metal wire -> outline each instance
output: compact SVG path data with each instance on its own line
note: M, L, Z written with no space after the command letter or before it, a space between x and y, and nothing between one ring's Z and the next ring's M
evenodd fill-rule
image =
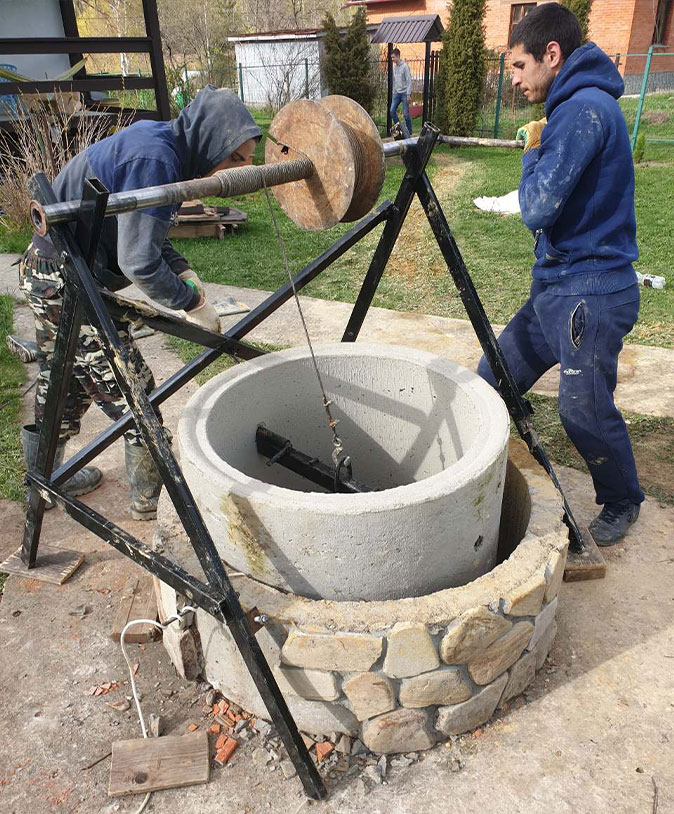
M349 457L345 456L342 442L336 431L336 427L340 420L333 418L330 407L332 402L328 397L323 382L314 351L303 311L289 266L285 244L281 235L268 188L263 180L263 186L276 236L280 247L284 267L290 283L310 353L314 370L318 381L322 396L323 404L328 420L328 424L332 433L332 442L333 446L332 459L335 467L339 467L342 462L349 463Z

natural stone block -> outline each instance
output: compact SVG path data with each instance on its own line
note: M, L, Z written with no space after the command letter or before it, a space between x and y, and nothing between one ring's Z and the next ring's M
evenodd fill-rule
M462 676L459 668L455 667L443 668L417 676L402 681L399 694L400 702L404 707L413 708L419 708L434 705L445 705L459 703L468 699L471 694L471 688Z
M362 729L362 740L371 751L381 754L403 752L412 752L431 748L435 741L429 729L427 713L409 709L398 709L375 718L364 723Z
M487 648L483 653L468 664L468 670L471 677L477 684L485 685L489 683L515 663L530 640L534 627L530 622L518 622L506 633Z
M515 663L509 672L508 682L498 705L502 705L512 698L522 693L534 679L536 668L536 657L535 653L527 652Z
M281 650L281 658L286 664L323 670L333 670L347 672L367 672L381 655L383 638L364 634L337 633L333 635L308 633L295 629L289 635Z
M557 631L557 623L554 619L547 629L541 636L538 641L534 651L536 655L536 669L538 670L542 667L554 641Z
M461 664L467 662L477 655L512 627L512 623L482 607L477 607L463 614L449 626L440 646L440 654L443 661L447 664Z
M534 627L534 631L527 647L530 651L535 649L538 642L543 637L555 618L558 601L556 597L552 602L545 606L535 619Z
M502 675L495 681L480 691L470 699L458 704L439 708L435 725L437 729L445 735L459 734L473 729L485 723L494 712L508 680L508 675Z
M543 600L546 588L546 582L544 574L536 574L514 590L503 599L503 612L512 616L534 616L539 613Z
M544 598L545 602L551 602L558 594L563 580L565 563L565 557L558 552L553 552L548 561L545 572L546 583L547 585Z
M355 713L359 720L365 720L389 711L395 708L395 695L390 681L385 676L374 673L361 673L344 683L343 690L353 707Z
M340 693L338 689L335 675L331 672L309 669L278 666L274 672L277 683L282 693L288 693L310 700L334 701L339 697Z
M395 625L388 637L388 645L383 669L390 676L399 678L412 676L435 669L439 666L438 654L425 625L420 623L402 622Z
M163 632L163 644L169 655L171 661L179 675L183 678L189 680L196 680L202 670L201 648L197 646L194 630L189 629L181 630L175 625L167 627Z

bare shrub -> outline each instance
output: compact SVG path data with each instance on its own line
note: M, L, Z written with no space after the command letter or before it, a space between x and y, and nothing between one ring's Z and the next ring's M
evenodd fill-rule
M29 95L21 96L17 105L10 111L13 128L11 132L0 131L0 224L10 231L23 231L30 228L28 181L33 174L43 172L52 181L69 160L94 142L125 125L121 112L111 124L109 116L86 115L79 94L69 93L56 93L51 101Z

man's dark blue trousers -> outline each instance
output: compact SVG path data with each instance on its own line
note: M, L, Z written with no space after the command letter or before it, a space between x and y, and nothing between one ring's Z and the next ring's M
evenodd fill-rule
M569 437L587 464L593 480L598 504L612 503L627 499L636 504L645 500L639 485L633 453L625 422L615 405L613 396L617 381L617 364L624 337L636 323L641 295L637 283L621 291L596 295L564 295L546 291L546 285L534 280L529 298L500 335L499 342L520 392L525 395L545 372L560 363L559 415ZM478 367L478 374L495 388L496 383L489 366L483 356Z

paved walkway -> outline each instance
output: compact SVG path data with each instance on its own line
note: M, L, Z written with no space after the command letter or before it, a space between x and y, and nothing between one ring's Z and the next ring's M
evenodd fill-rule
M442 356L474 369L480 357L480 348L470 323L464 320L396 311L380 308L370 308L360 336L361 341L413 346ZM674 349L628 344L621 353L616 402L621 409L654 416L674 416ZM300 297L312 341L319 343L339 341L351 311L350 304ZM291 300L249 335L249 339L280 346L293 346L305 342L295 303ZM265 299L269 292L206 283L207 294L213 303L231 296L253 308ZM0 293L9 293L16 296L16 269L10 265L17 256L0 254ZM539 380L534 392L550 396L556 396L558 385L558 366ZM131 287L123 292L125 296L144 298L137 288ZM233 325L238 318L227 320L227 327ZM503 326L494 325L496 332Z

